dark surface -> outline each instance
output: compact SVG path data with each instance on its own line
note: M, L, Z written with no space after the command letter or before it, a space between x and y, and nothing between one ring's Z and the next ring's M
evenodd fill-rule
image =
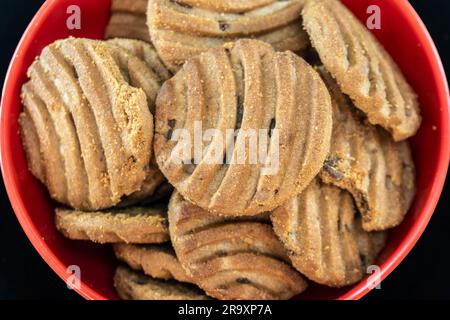
M448 181L439 205L428 227L416 246L404 261L382 284L382 289L372 291L365 299L411 299L432 298L450 299L450 251L448 247L450 243L450 215L448 203L450 195L449 188ZM76 293L68 290L66 286L46 264L31 245L18 223L12 211L2 182L0 185L0 195L1 199L0 216L0 299L61 299L82 300ZM39 0L3 0L0 16L1 51L0 56L0 74L2 78L2 82L15 47L27 25L43 1ZM413 0L412 3L424 21L433 37L439 50L448 74L450 71L450 1L440 0Z

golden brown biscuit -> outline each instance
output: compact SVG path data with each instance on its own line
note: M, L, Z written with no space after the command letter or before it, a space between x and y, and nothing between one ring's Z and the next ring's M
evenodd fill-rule
M179 262L171 245L149 245L143 246L127 244L116 244L114 247L114 251L117 258L131 267L132 269L142 271L147 275L153 278L167 280L173 279L182 282L193 283L192 279L187 275Z
M170 78L171 74L166 68L158 56L153 46L149 43L138 40L118 38L108 40L108 43L117 46L126 50L146 63L149 69L142 71L139 78L133 79L134 84L144 90L148 99L151 103L149 105L151 113L154 113L154 102L163 82ZM160 171L154 159L152 159L146 173L146 178L140 190L127 197L119 206L127 206L139 203L147 203L156 201L169 194L171 190L164 177Z
M159 206L153 207L133 207L121 209L111 209L107 211L97 212L83 212L69 209L59 208L55 210L56 215L55 220L57 229L67 237L73 240L88 240L99 243L123 243L144 244L161 243L166 242L169 238L167 223L167 209Z
M148 4L148 0L112 0L111 9L111 17L106 29L106 33L105 37L108 39L115 38L130 38L150 42L150 37L147 25L146 24L146 12Z
M209 298L196 287L188 284L180 283L173 281L166 281L154 279L152 278L133 271L126 267L119 266L116 271L114 278L114 285L120 298L126 300L209 300Z
M283 51L287 50L298 51L305 48L308 43L308 38L301 25L301 10L303 6L304 0L292 0L282 1L272 0L222 1L208 0L204 1L188 0L150 0L148 8L148 24L152 40L166 65L174 72L178 70L183 63L205 51L242 38L254 38L272 44L276 50Z
M30 80L22 88L22 97L25 115L20 122L24 144L30 165L36 175L45 183L54 199L62 203L78 209L89 210L108 208L120 202L123 197L141 189L150 160L153 131L153 117L149 110L155 101L146 98L144 90L140 89L141 80L151 72L143 61L121 49L99 41L71 38L58 41L46 47L39 58L31 66L28 73ZM26 140L31 137L30 132L34 132L32 139L38 139L32 148L39 148L39 153L29 146L34 143ZM36 157L40 153L40 164Z
M364 122L348 97L342 94L337 84L325 70L321 69L321 74L331 93L333 109L333 130L330 154L320 175L324 181L350 191L355 199L363 218L363 228L368 231L383 230L399 225L410 208L415 192L415 170L408 142L394 142L388 133L382 129L374 127Z
M419 107L416 95L404 77L400 69L390 56L376 39L343 4L335 0L309 0L305 6L303 13L304 24L313 44L326 68L338 82L343 92L351 97L357 107L365 113L372 124L380 125L390 132L396 141L403 140L414 135L417 131L421 122Z
M299 271L310 279L318 283L333 287L340 287L356 283L362 279L366 272L366 268L373 263L376 257L385 244L386 233L381 232L375 233L365 232L361 227L361 219L357 217L352 197L348 192L333 186L324 185L317 177L303 193L275 210L272 214L272 219L275 231L287 248L293 264Z
M171 184L187 199L201 207L215 213L233 215L253 215L272 210L303 190L320 170L328 153L332 126L331 103L328 91L317 72L303 60L290 52L276 53L270 45L256 40L242 40L209 51L191 60L171 79L164 84L157 98L154 150L159 167ZM193 141L188 147L188 159L177 159L179 148L186 145L183 139L174 142L174 133L184 128ZM219 132L210 143L194 141L195 135L206 133L209 128L214 128ZM266 159L257 156L255 149L257 145L266 147ZM238 134L234 141L227 140L229 130ZM255 133L255 143L248 143L248 132ZM194 157L203 146L204 152L198 159ZM231 153L229 144L236 146ZM261 139L261 129L265 130ZM270 173L265 169L274 169Z
M307 285L302 276L292 268L283 245L278 240L269 224L261 223L259 219L253 221L249 218L217 217L183 199L179 193L174 193L169 206L169 223L172 242L180 262L187 273L209 296L221 299L288 299L304 291Z

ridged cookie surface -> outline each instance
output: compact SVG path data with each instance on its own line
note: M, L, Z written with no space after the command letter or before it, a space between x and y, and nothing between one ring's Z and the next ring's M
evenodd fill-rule
M340 287L356 283L361 280L366 273L366 268L373 263L379 252L384 246L387 234L382 232L374 233L369 233L363 230L351 196L348 192L333 186L325 185L317 177L303 193L275 210L271 215L275 232L286 246L293 264L300 272L310 279L318 283L333 287Z
M158 245L146 245L116 244L114 247L114 251L117 258L131 267L132 269L142 271L147 275L153 278L167 280L173 279L181 282L192 283L192 279L188 276L178 260L174 251L170 244Z
M114 278L114 285L120 298L124 300L206 300L210 299L196 287L188 284L180 283L173 281L166 281L154 279L123 266L117 268Z
M161 60L152 44L137 40L118 38L108 40L108 43L118 46L126 50L130 53L136 56L147 64L148 68L152 74L145 76L141 79L142 87L146 92L147 97L153 102L156 98L157 94L163 82L169 79L171 75ZM151 112L153 113L154 104L151 104Z
M112 0L111 7L111 17L106 29L106 39L115 38L130 38L150 42L150 37L146 21L146 13L148 4L148 0Z
M417 97L399 68L390 56L376 39L339 0L309 0L305 6L303 13L304 24L313 44L326 68L338 82L343 92L350 96L357 107L365 113L371 123L380 125L390 132L396 141L403 140L414 135L420 126L421 120Z
M146 169L149 165L153 132L153 117L149 110L149 102L139 80L151 72L143 61L123 50L98 41L71 38L53 43L44 49L40 57L33 63L28 72L30 79L22 88L22 99L24 107L24 115L19 118L24 140L24 147L30 149L29 137L38 138L33 148L39 147L39 153L35 150L27 150L28 161L34 172L47 186L52 197L62 203L78 209L89 210L108 208L118 203L122 198L140 189L146 176Z
M173 71L177 71L183 63L204 51L242 38L252 38L264 41L273 45L277 50L282 51L288 50L297 51L305 48L308 43L308 38L301 25L301 10L305 0L289 0L285 1L269 0L228 1L192 0L150 0L148 8L148 24L152 40L166 65Z
M194 282L210 296L221 299L288 299L304 291L307 285L302 276L296 271L292 267L283 246L275 235L270 224L263 223L261 218L228 218L214 216L200 208L183 199L180 194L176 193L172 196L169 208L169 220L171 239L180 262Z
M276 53L270 45L256 40L242 40L209 51L191 60L171 79L164 84L157 98L154 150L157 162L162 172L184 197L202 208L215 213L233 215L253 215L272 210L303 190L320 170L328 153L332 126L331 103L328 91L317 72L303 60L290 52ZM216 134L208 139L201 139L211 127L215 129ZM228 137L230 129L235 135L234 141ZM248 142L250 134L254 134L254 142ZM186 144L185 135L190 139L191 144ZM179 150L185 151L181 158ZM200 133L200 139L195 138Z
M167 223L167 209L162 207L154 206L156 207L134 207L97 212L84 212L61 208L56 209L55 223L58 230L68 238L74 240L88 240L99 243L121 243L144 244L161 243L166 242L169 238Z
M320 175L323 181L345 189L351 192L362 215L363 227L366 231L383 230L397 226L402 222L410 207L415 194L415 169L408 142L394 142L390 135L382 129L372 126L364 121L348 97L342 94L338 86L328 73L322 69L321 74L331 93L333 109L333 130L330 154Z

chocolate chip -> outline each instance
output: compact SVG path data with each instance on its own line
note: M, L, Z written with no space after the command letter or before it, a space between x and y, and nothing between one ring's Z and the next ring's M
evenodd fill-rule
M224 31L228 30L230 26L229 23L228 23L224 21L220 20L219 22L218 20L220 30L223 31Z
M275 129L276 125L276 120L277 119L273 118L272 117L269 129L269 137L272 137L273 131Z
M368 266L368 260L367 256L362 253L359 254L361 263L364 269L365 268Z
M130 162L135 163L137 162L137 158L134 156L130 156L129 159Z
M168 121L168 125L170 129L169 129L165 135L166 141L171 140L173 133L173 129L175 128L176 124L176 120L174 119L169 119Z
M249 284L251 283L249 279L245 278L237 278L236 281L237 283L242 284Z
M326 172L334 179L339 180L343 178L344 177L344 173L338 170L337 167L338 164L340 160L339 157L335 156L328 158L325 162L323 167Z
M325 161L325 164L331 167L336 167L340 160L341 159L337 156L333 156L329 158Z
M176 120L174 119L169 119L168 122L168 126L173 129L175 128L176 124Z
M168 141L171 140L173 133L173 129L169 129L165 135L165 139Z

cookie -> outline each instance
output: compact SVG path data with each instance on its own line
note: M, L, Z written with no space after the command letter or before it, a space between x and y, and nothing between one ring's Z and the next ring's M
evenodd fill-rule
M106 29L105 35L106 39L117 38L130 38L150 42L150 37L146 21L146 13L148 4L148 0L112 0L111 7L111 17Z
M158 56L157 52L151 44L138 40L119 38L115 38L107 41L108 43L119 47L126 50L146 63L148 67L147 71L151 72L147 74L141 73L141 78L133 80L140 83L136 85L145 91L147 98L152 103L148 104L153 115L154 111L154 103L157 94L163 82L170 78L171 75ZM146 178L140 190L127 197L119 206L127 206L139 203L148 203L156 201L164 197L170 193L171 189L164 177L158 168L156 162L153 158L146 173Z
M150 245L142 246L126 244L116 244L114 247L114 251L117 258L131 267L132 269L142 271L147 275L153 278L167 280L173 279L181 282L192 283L192 280L186 273L179 262L171 245Z
M396 141L400 141L415 135L420 125L421 120L417 96L394 61L377 40L342 3L336 0L311 0L306 3L303 12L304 26L325 67L338 82L343 92L351 97L357 107L365 113L370 123L381 126L390 132Z
M210 296L219 299L242 299L246 300L279 299L288 299L304 291L307 285L302 276L292 268L284 248L275 235L270 224L262 223L258 218L254 221L248 217L233 218L215 216L183 199L179 193L174 193L169 206L169 224L172 243L181 264L193 281Z
M320 175L324 181L350 191L355 199L363 218L363 228L368 231L383 230L397 226L402 222L410 207L415 194L415 170L408 141L394 142L390 135L382 129L367 124L358 113L350 99L341 92L337 84L327 72L321 69L322 76L329 89L332 99L334 124L330 154Z
M290 52L276 53L270 45L256 40L241 40L209 51L191 60L171 79L165 82L157 98L154 147L156 159L161 170L172 185L189 201L213 213L232 215L253 215L272 210L303 190L319 172L329 151L332 125L331 103L328 91L317 72L299 57ZM210 127L215 129L214 139L206 139L205 135ZM177 136L178 131L191 138L190 144ZM230 129L235 136L234 140L229 138ZM251 142L247 142L252 133L255 139ZM180 149L185 151L180 160ZM200 139L194 138L200 134Z
M346 191L333 186L323 184L317 177L302 194L290 200L285 204L274 211L271 216L275 232L286 246L293 265L305 276L317 283L333 287L340 287L353 284L361 280L366 273L368 266L373 264L379 252L384 246L386 238L386 232L368 233L362 229L361 220L357 215L351 195Z
M89 240L98 243L124 243L143 244L162 243L168 241L169 237L167 223L167 210L159 206L153 207L133 207L121 209L111 209L107 211L97 212L84 212L62 208L55 209L55 221L57 229L66 237L73 240Z
M22 88L22 98L25 115L21 116L20 122L24 146L32 172L48 187L51 197L63 204L82 210L94 210L108 208L120 202L123 197L141 189L150 159L153 134L153 117L149 109L154 102L146 97L145 91L139 88L146 85L140 79L147 77L151 72L144 62L122 49L94 40L69 38L65 40L58 41L46 47L39 58L31 66L28 73L30 80Z
M279 51L289 50L294 51L300 51L308 45L308 38L302 26L300 15L305 0L295 0L279 1L275 0L265 1L258 0L238 1L150 0L148 8L148 22L151 38L161 57L170 70L175 72L187 61L205 51L242 38L253 38L270 43Z
M119 266L116 271L114 277L114 285L120 298L124 300L210 300L207 296L194 286L187 284L170 281L157 280L134 271L124 266Z

